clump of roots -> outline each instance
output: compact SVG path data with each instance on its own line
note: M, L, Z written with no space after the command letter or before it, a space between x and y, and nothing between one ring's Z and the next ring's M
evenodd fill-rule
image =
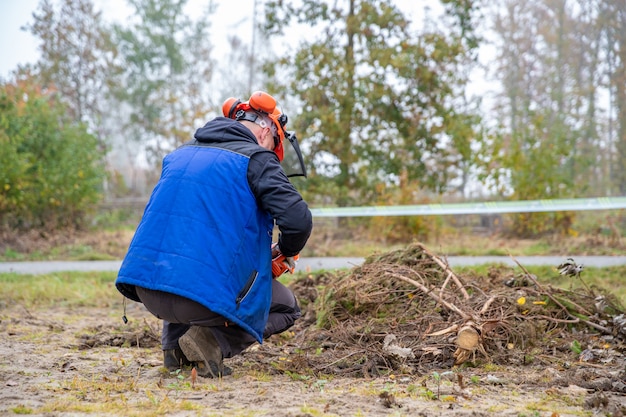
M296 324L297 344L303 353L295 362L317 372L369 377L388 372L425 373L434 368L451 367L482 360L510 365L525 361L525 351L549 339L552 343L560 337L566 345L574 329L579 340L582 335L608 335L622 339L626 334L619 325L623 312L620 305L608 296L599 295L587 289L583 292L568 291L541 284L539 279L518 264L522 272L513 279L503 277L503 271L495 271L485 276L458 276L443 259L436 256L420 243L415 243L405 249L368 257L362 265L336 275L327 273L295 282L292 286L303 306L304 318ZM602 309L597 306L600 299L604 303Z

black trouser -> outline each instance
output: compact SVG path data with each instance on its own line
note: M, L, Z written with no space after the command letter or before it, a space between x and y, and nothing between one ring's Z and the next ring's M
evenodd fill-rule
M147 309L158 318L163 319L162 346L163 350L178 348L178 339L192 326L198 326L209 327L219 344L225 359L239 354L257 340L242 328L229 322L226 326L226 319L194 301L174 294L137 287L137 294ZM272 282L272 297L268 320L264 332L264 339L284 331L291 327L297 319L302 315L294 293L274 278Z

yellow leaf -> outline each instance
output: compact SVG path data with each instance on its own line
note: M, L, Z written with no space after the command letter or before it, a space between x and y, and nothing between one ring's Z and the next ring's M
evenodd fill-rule
M538 305L545 305L548 304L544 301L533 301L533 304Z

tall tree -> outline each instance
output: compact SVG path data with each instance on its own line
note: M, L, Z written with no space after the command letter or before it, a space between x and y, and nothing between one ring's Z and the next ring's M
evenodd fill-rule
M33 15L34 22L26 27L41 41L39 48L42 56L35 66L43 86L58 92L63 102L67 104L68 115L77 121L85 123L91 132L99 138L101 149L105 149L107 132L102 122L107 110L105 106L108 83L114 70L113 61L116 52L110 37L110 33L103 21L100 12L95 11L92 0L61 0L56 8L51 0L42 0Z
M128 107L128 119L125 124L127 138L145 144L149 161L158 165L164 154L191 138L192 133L209 111L208 86L212 76L213 64L210 58L211 47L208 16L214 7L210 3L204 14L194 21L184 14L185 0L128 0L135 11L130 27L115 25L115 39L119 49L121 63L124 69L116 96Z
M610 176L614 185L614 192L620 195L626 195L626 3L620 0L605 0L600 3L600 17L605 33L609 84L611 104L614 109L609 116L611 123L609 127L609 149L615 149L615 154L610 164L611 168Z
M598 23L598 0L529 0L522 2L503 0L495 5L494 25L498 50L494 74L502 81L502 93L497 101L495 114L502 123L498 136L500 142L496 147L502 151L497 159L501 162L513 197L518 199L555 198L603 195L607 192L608 184L603 174L604 148L602 109L598 106L601 93L601 28ZM545 219L550 216L560 223L564 216L539 214L519 217L515 229L524 234L542 232L552 226Z
M554 178L558 183L536 184L537 190L527 197L571 196L588 188L588 169L595 157L595 152L590 152L589 144L597 144L598 134L592 125L595 118L595 100L592 81L582 75L588 70L594 70L597 62L587 48L582 46L577 32L580 21L567 6L567 0L527 1L522 3L506 0L495 21L496 31L500 38L496 70L503 83L503 90L497 108L505 122L504 127L511 135L524 138L518 145L530 151L542 146L547 155L541 169L550 172L549 178ZM513 176L524 170L537 170L537 160L533 167L526 165L508 167L514 170ZM528 190L523 190L512 183L516 193L528 194Z
M468 159L469 143L474 136L472 122L476 120L455 98L466 82L460 67L467 49L460 37L437 31L416 34L406 16L389 0L349 0L338 2L305 0L300 2L271 1L266 4L266 31L270 34L284 33L292 22L310 33L291 54L287 51L279 61L282 70L290 71L286 87L304 104L295 124L308 157L310 177L306 185L321 199L333 198L337 205L375 202L380 195L381 185L398 186L402 177L408 182L439 191L449 188L451 181L461 175L456 170L459 160Z

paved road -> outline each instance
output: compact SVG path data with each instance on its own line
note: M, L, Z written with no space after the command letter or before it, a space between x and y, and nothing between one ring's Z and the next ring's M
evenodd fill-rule
M39 274L62 271L118 271L122 261L44 261L42 262L0 262L0 273ZM330 258L316 257L308 258L304 257L298 262L298 270L330 270L355 267L363 263L363 258L355 257ZM509 256L481 256L477 257L461 256L453 256L446 258L452 267L476 265L488 263L501 263L507 265L515 266L515 262ZM575 261L589 267L604 267L626 264L626 256L575 256ZM556 266L565 260L565 257L551 256L519 256L514 258L523 265L547 265Z

